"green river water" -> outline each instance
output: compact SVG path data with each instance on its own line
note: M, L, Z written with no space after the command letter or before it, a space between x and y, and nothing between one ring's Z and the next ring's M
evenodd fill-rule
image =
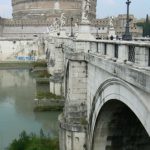
M19 69L21 70L0 70L0 150L4 150L9 144L13 139L18 138L19 134L24 130L28 133L34 132L32 133L40 134L40 129L43 129L44 132L50 136L54 137L59 135L58 134L58 123L57 119L60 112L33 112L33 99L35 98L36 88L37 90L35 79L33 79L30 75L28 70L23 70Z

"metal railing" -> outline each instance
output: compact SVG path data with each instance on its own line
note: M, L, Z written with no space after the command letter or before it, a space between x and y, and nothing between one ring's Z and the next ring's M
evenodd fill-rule
M133 45L129 45L128 49L129 47L128 52L128 61L133 62L135 62L135 46Z
M150 66L150 49L149 47L148 54L148 66Z
M118 44L113 45L115 46L114 55L115 58L118 58Z
M105 42L104 47L104 55L107 55L107 44Z

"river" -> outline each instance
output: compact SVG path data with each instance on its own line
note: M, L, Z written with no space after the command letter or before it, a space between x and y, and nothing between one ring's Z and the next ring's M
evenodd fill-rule
M32 133L40 134L40 129L43 129L44 132L50 136L55 137L53 136L58 136L58 123L57 119L60 112L33 112L33 98L34 100L37 87L36 89L36 84L35 79L33 79L30 75L28 70L12 70L8 69L10 70L0 70L0 150L4 150L12 141L14 139L19 137L19 135L23 130L29 133L34 132Z

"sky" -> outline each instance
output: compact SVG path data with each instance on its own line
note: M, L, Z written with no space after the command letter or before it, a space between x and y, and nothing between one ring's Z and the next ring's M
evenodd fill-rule
M119 14L125 14L126 12L126 3L125 5L126 0L97 0L97 18L102 18L110 16L117 16ZM131 0L132 2L130 6L130 12L132 15L133 13L135 17L140 18L145 18L147 13L150 17L150 0ZM11 0L0 0L0 16L4 17L8 18L7 17L11 18L12 10L11 4Z

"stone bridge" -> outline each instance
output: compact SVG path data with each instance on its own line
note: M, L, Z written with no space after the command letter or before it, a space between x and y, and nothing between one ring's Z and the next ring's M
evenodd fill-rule
M47 37L45 44L47 48L47 53L48 69L52 76L50 79L50 88L51 92L64 95L66 99L63 114L59 117L60 127L60 150L150 150L150 68L150 44L145 42L135 41L103 40L86 40L78 38L69 38L66 36L59 36L55 35Z

